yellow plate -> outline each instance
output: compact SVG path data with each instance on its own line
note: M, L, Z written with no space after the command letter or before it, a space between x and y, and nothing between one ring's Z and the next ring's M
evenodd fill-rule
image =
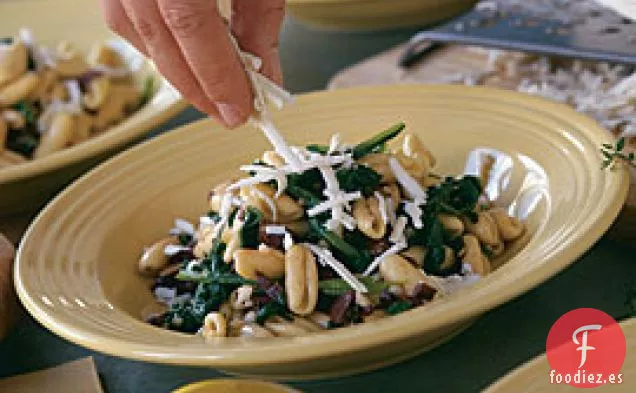
M341 29L359 29L368 30L400 27L429 25L455 16L470 9L479 0L340 0L287 0L287 8L290 13L300 20L321 27Z
M556 385L550 383L550 366L545 355L540 356L520 367L501 379L483 392L486 393L573 393L580 392L583 390L564 384ZM626 358L621 370L623 383L614 385L608 384L594 388L592 391L600 393L632 393L636 391L636 319L633 318L621 323L627 344Z
M186 107L186 103L180 96L156 71L149 62L143 61L145 65L140 72L140 77L153 76L157 83L158 87L153 98L146 106L129 118L108 130L100 136L45 158L0 170L0 216L21 212L32 211L43 204L59 190L73 179L91 167L140 139L150 130L164 122ZM27 27L33 30L36 39L43 44L54 45L63 40L67 40L86 52L94 42L116 39L109 31L102 20L97 1L79 0L2 0L0 4L0 14L2 18L0 25L0 37L16 35L20 27ZM140 59L138 54L130 47L126 47L126 54Z
M299 391L282 385L257 380L235 379L217 379L213 380L203 381L183 386L172 393L252 393L256 392L261 393L300 393Z
M134 272L142 248L164 235L177 216L195 220L206 210L206 197L213 184L237 174L239 165L251 161L269 147L261 133L249 127L224 132L210 121L201 121L149 141L101 165L60 194L33 223L20 246L15 271L15 283L21 300L36 319L54 332L78 344L113 355L147 361L185 365L211 366L234 373L290 379L336 376L380 367L415 355L454 336L482 313L536 286L573 262L605 232L624 203L628 184L625 171L601 172L598 147L613 140L599 125L566 106L512 92L460 86L427 87L414 85L340 90L299 96L296 104L278 113L276 121L293 144L326 143L333 132L340 132L346 141L357 142L389 125L404 119L410 131L420 134L438 158L440 174L462 173L467 154L478 146L497 148L509 156L497 164L500 186L488 190L504 205L511 205L516 214L526 219L532 238L525 248L507 263L476 285L429 305L380 321L299 338L243 339L222 339L203 345L202 338L158 329L141 321L142 310L153 301L148 282Z

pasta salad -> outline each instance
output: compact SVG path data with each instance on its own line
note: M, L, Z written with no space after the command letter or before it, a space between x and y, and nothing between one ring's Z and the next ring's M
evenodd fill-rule
M68 42L62 41L53 49L37 44L30 30L22 28L16 37L0 38L0 168L24 162L32 158L41 158L73 145L80 143L119 122L144 105L151 97L154 82L149 77L141 87L134 77L135 64L130 64L115 47L108 43L98 43L85 55Z
M209 210L196 225L178 218L169 235L145 249L138 263L139 273L153 277L152 291L157 300L166 305L165 311L148 316L147 322L164 328L207 337L268 336L293 336L375 320L430 303L476 281L492 271L491 261L525 233L524 224L486 199L482 190L493 161L487 161L479 176L442 176L435 172L436 159L416 134L406 134L391 148L406 126L400 123L356 145L347 145L335 134L327 145L287 146L296 159L294 166L278 152L268 150L257 161L239 168L249 176L216 185L209 194Z

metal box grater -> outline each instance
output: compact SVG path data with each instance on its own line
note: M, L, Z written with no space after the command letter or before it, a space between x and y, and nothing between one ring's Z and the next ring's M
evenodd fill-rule
M613 10L606 8L591 0L489 0L478 3L474 10L441 26L418 33L414 41L448 42L483 46L584 59L630 64L636 64L636 21L624 17Z

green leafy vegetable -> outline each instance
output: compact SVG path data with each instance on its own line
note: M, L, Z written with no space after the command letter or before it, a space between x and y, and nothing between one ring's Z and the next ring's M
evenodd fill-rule
M39 143L39 138L32 134L28 132L11 130L7 138L6 144L7 148L11 150L26 156L30 158L37 147Z
M602 165L603 170L607 168L611 169L615 168L617 163L622 163L636 168L636 155L633 151L628 154L627 155L624 151L626 145L626 141L624 137L618 140L615 145L607 144L603 144L601 149L601 153L604 158Z
M445 275L450 274L455 272L456 265L454 263L448 266L445 265L446 255L445 250L443 246L436 246L428 249L427 253L425 258L423 267L426 272L431 273L438 275Z
M155 90L155 78L149 76L144 79L143 84L143 89L135 110L139 109L146 105L152 98L154 94Z
M166 323L168 328L184 332L195 333L203 323L205 317L209 312L218 311L220 306L226 302L233 290L244 284L254 284L250 280L246 280L231 272L231 266L223 261L223 255L226 245L216 241L208 254L201 264L203 269L207 274L192 273L182 270L178 274L176 279L197 282L198 284L193 298L182 303L175 304L166 314Z
M177 237L180 245L185 246L189 245L192 241L193 239L192 235L185 233L179 233Z
M409 244L424 246L428 251L424 263L424 269L429 273L440 275L456 274L459 264L455 263L451 265L444 264L445 258L444 245L448 245L456 251L463 246L461 240L449 239L439 219L439 214L444 213L451 214L460 218L465 218L476 221L476 207L482 191L479 179L473 176L466 176L460 179L446 178L439 186L428 188L428 199L423 209L423 228L414 230L409 236Z
M366 196L370 195L379 187L382 176L372 169L363 165L358 165L351 168L345 168L339 169L336 173L337 179L341 188L347 192L361 191Z
M387 313L391 315L395 315L411 309L413 306L410 302L401 300L397 300L390 305L389 306L386 310Z
M404 122L400 122L386 130L355 146L352 151L354 159L358 159L379 149L383 148L383 144L384 145L390 140L394 138L402 132L406 126Z
M348 268L354 273L358 273L364 271L371 261L368 256L360 252L353 246L340 237L335 233L325 228L320 221L312 217L309 221L310 230L317 237L325 240L332 248L336 257Z
M341 279L329 279L327 280L321 280L318 285L320 290L327 295L332 296L339 296L353 289L349 285L347 282ZM375 295L379 294L390 286L390 284L386 282L377 280L371 277L357 275L357 277L365 286L368 290L370 295Z
M236 274L232 273L225 273L209 274L209 275L198 273L192 273L185 271L180 271L175 278L182 281L192 281L200 283L234 284L239 285L254 285L257 283L255 281L246 279Z
M329 149L329 147L324 145L312 144L305 146L308 151L324 155L328 153Z
M314 169L298 174L292 174L288 175L286 193L296 199L301 200L306 208L310 208L318 204L322 201L321 197L324 186L324 181L318 169Z
M275 301L263 305L263 307L258 310L256 318L256 322L261 325L265 323L265 321L271 317L276 316L280 316L290 321L293 320L293 316L287 309L285 305Z
M245 220L240 232L239 238L241 247L246 248L256 249L259 244L259 232L260 224L262 219L262 215L260 211L252 206L248 206L245 212Z

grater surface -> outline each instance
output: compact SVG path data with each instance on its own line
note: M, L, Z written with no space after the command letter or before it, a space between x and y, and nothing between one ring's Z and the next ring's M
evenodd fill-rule
M590 0L484 0L477 4L474 10L439 27L418 33L417 39L475 45L584 59L630 64L636 64L636 22L621 15Z

